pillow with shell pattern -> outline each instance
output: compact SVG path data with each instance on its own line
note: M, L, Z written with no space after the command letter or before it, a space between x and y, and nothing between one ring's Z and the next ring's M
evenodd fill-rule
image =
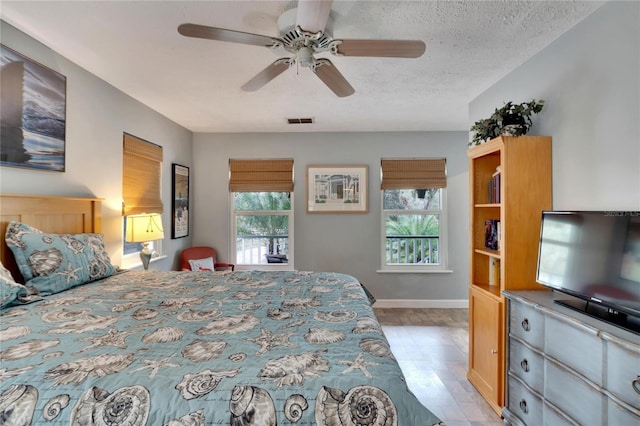
M12 220L8 225L5 237L6 243L13 253L17 264L25 280L25 285L34 287L42 295L54 294L82 284L105 278L114 274L117 268L112 265L105 248L102 234L53 234L45 233L29 225Z
M22 296L29 294L27 288L21 284L15 282L9 271L8 271L0 261L0 308L4 308L13 304L15 300Z

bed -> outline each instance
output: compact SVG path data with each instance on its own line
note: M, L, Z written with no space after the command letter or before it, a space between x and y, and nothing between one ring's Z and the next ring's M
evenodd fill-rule
M6 424L193 425L215 424L244 425L433 425L441 422L411 394L359 281L348 275L330 272L270 271L201 272L105 270L88 266L96 278L65 288L47 282L55 273L34 276L27 270L24 279L35 283L40 291L21 295L1 309L0 316L0 417ZM30 250L40 239L54 245L57 238L69 245L87 235L86 245L99 248L93 236L101 231L100 200L2 195L0 260L16 277L24 258L15 245L25 241ZM67 282L72 282L81 267L71 268L73 259L63 257L60 263L75 274L63 274Z

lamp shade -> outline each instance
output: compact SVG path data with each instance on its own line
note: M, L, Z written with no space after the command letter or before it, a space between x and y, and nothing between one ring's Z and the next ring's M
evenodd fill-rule
M127 216L126 230L126 234L125 238L126 242L134 242L139 243L163 239L164 235L162 225L162 219L160 214L144 214L140 215L131 215Z

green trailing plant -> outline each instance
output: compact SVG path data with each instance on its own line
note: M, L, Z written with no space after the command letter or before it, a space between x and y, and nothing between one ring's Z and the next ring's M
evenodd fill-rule
M544 100L537 100L534 99L529 102L517 104L510 102L505 103L503 107L495 109L494 113L488 118L476 121L470 129L474 134L470 145L479 145L489 140L502 135L507 136L518 136L525 135L529 130L532 124L532 115L541 112L544 105Z

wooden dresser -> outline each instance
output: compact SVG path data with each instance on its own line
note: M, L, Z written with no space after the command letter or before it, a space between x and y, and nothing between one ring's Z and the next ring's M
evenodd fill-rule
M505 424L520 425L614 425L619 426L640 424L640 335L622 329L597 319L554 303L554 298L572 298L559 293L543 290L539 291L504 291L508 306L507 390L505 407L503 413Z

